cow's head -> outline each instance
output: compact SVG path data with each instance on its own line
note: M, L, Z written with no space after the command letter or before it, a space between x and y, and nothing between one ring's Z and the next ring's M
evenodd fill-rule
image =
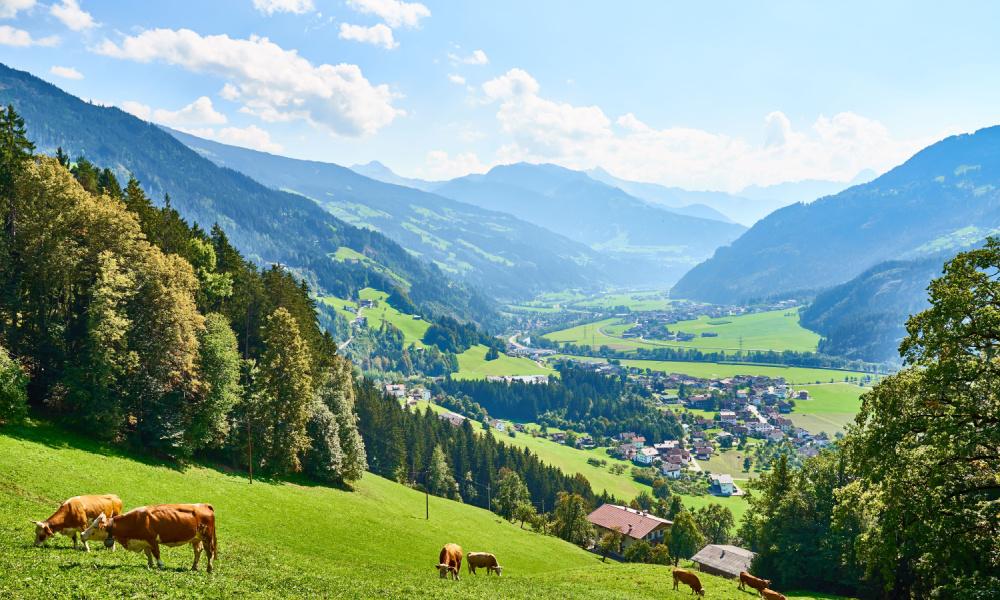
M501 576L503 567L499 565L495 565L497 566L489 567L499 576Z
M435 567L439 572L440 578L446 578L450 573L454 579L458 579L458 571L456 567L447 564L441 563Z
M86 542L92 539L96 541L104 541L107 546L109 539L113 546L113 539L109 534L109 528L111 520L103 513L95 517L87 529L82 532L81 537L82 541Z
M46 540L54 534L54 532L48 522L44 521L31 521L35 526L35 541L34 543L36 547L42 546Z

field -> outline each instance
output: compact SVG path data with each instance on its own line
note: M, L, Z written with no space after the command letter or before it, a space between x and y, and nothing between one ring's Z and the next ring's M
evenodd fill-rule
M861 406L860 395L868 389L856 385L843 383L804 386L811 396L811 400L797 400L795 409L789 416L796 425L815 433L822 431L832 434L843 431L846 424L851 423Z
M682 321L668 326L670 330L696 334L695 338L687 342L628 339L619 337L631 326L617 318L611 318L546 334L546 338L561 343L566 342L598 348L605 345L622 352L642 348L672 347L697 349L705 351L722 351L733 354L740 350L772 350L815 351L819 341L819 335L799 325L797 309L772 311L715 319L704 316L694 320ZM701 337L702 333L716 333L716 337Z
M723 378L738 375L756 375L774 377L784 377L787 382L798 385L807 384L843 382L845 377L863 377L865 373L828 369L794 367L775 365L763 365L751 363L731 363L645 360L625 359L620 362L625 366L669 373L679 373L701 378ZM588 357L558 355L552 358L572 358L576 360L604 362L604 359Z
M352 492L307 484L256 481L250 486L242 476L197 466L182 470L150 460L136 459L47 426L0 430L0 597L25 598L186 597L495 598L687 598L687 593L671 591L667 567L602 563L596 556L555 538L523 531L486 511L438 498L429 498L430 520L424 520L424 494L368 474ZM59 536L42 548L33 548L31 520L44 518L65 498L83 493L117 492L128 507L157 502L196 501L212 503L217 514L220 557L213 575L189 570L192 554L189 547L163 548L164 571L147 571L143 555L117 550L73 551L69 539ZM440 580L433 566L442 543L454 541L468 550L489 550L497 554L505 568L503 578L462 574L461 581ZM724 600L756 597L737 590L734 581L701 575L710 597ZM789 594L794 598L829 597Z
M476 345L458 355L459 371L451 376L455 379L484 379L488 376L552 374L554 370L548 367L544 367L529 359L521 357L513 357L500 353L499 358L491 361L484 360L488 347L481 345Z
M359 291L359 300L372 300L378 302L375 308L363 309L361 314L368 318L368 326L374 328L379 327L383 319L401 330L404 335L404 344L412 343L419 347L423 347L422 339L429 326L428 322L416 316L405 314L390 305L386 301L388 293L371 288L365 288ZM357 306L357 302L333 296L324 296L319 298L320 302L332 307L341 315L350 321L354 319ZM345 305L351 310L344 310Z
M661 310L668 308L672 302L664 291L637 291L635 292L612 293L583 300L572 301L569 306L583 308L612 309L623 305L633 312Z

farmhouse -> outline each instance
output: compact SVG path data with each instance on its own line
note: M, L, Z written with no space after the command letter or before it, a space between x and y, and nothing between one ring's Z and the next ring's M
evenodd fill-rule
M679 479L682 474L682 464L675 462L664 462L661 468L661 471L664 476L670 479Z
M598 537L609 531L620 531L623 535L622 550L639 540L644 540L652 544L657 544L663 541L665 531L672 525L672 521L653 516L646 512L612 504L603 504L587 516L587 520L597 528Z
M711 475L712 486L712 492L718 495L725 496L731 496L736 490L732 476L727 474L722 474L720 475Z
M753 552L739 547L728 545L717 545L711 544L701 549L691 560L698 565L700 570L707 573L732 578L738 577L741 571L749 571L751 563L755 555Z
M654 459L658 457L658 453L655 448L649 447L645 447L638 450L635 455L633 460L638 464L647 465L651 465Z

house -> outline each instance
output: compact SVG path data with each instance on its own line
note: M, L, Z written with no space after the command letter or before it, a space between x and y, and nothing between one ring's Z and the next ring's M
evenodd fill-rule
M374 306L374 302L372 300L368 299L364 299L359 301L358 306L362 309L371 308Z
M405 384L385 384L384 389L385 393L398 399L403 398L406 394L406 388Z
M453 412L446 412L448 413L439 414L438 417L449 422L455 426L461 426L466 419L464 416Z
M681 463L675 462L664 462L661 468L661 473L666 477L670 479L678 479L681 477L683 468Z
M698 460L709 460L713 454L714 450L712 446L707 444L699 445L694 448L694 452L695 456Z
M792 406L789 402L783 401L778 401L777 405L779 413L787 414L792 412Z
M743 570L749 572L751 563L755 555L752 551L734 546L710 544L701 549L691 560L698 565L700 570L710 574L736 579Z
M620 531L623 535L622 550L639 540L644 540L652 544L660 544L664 538L664 533L672 525L671 521L650 515L644 511L637 510L622 506L610 504L603 504L587 516L588 521L594 525L599 537L609 531Z
M658 457L658 453L655 448L649 447L638 449L634 456L633 461L638 464L647 466L652 464L654 459Z
M808 400L810 397L809 392L806 390L800 390L793 396L797 399L802 400Z
M363 315L359 315L353 320L351 324L358 327L367 327L368 323L367 317Z
M579 437L578 436L576 444L579 448L587 449L591 449L597 446L596 445L592 437L588 435L583 435Z
M430 391L425 388L421 387L415 387L410 390L408 394L409 398L413 400L419 400L426 401L430 400L431 396Z
M767 434L766 439L772 442L780 442L785 439L785 435L782 431L778 430L773 430Z
M643 448L646 442L646 438L643 436L635 436L632 441L632 445L637 449Z
M720 413L720 418L723 423L735 423L737 419L736 413L731 410L721 410Z
M497 431L502 432L506 430L506 424L502 421L498 419L491 419L489 422L490 426L497 430Z
M727 474L723 474L719 475L711 475L712 487L712 492L717 495L726 496L731 496L736 490L732 476Z

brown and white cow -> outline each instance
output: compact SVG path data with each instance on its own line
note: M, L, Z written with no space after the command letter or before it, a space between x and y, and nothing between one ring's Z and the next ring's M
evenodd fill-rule
M476 568L486 568L488 576L493 571L500 577L502 573L502 566L499 565L494 554L482 552L470 552L466 557L469 573L476 575Z
M439 562L435 567L439 572L441 578L446 578L449 572L454 580L460 580L459 574L463 557L463 551L460 545L452 543L447 543L441 550L439 554Z
M213 569L213 560L217 555L217 542L214 509L210 504L164 504L137 508L117 517L107 518L101 514L81 536L85 541L91 538L104 540L106 546L111 547L116 542L132 552L145 552L150 569L155 558L159 569L165 568L160 556L160 545L172 547L190 544L194 551L193 571L197 569L203 547L207 555L207 570L210 574Z
M673 578L673 589L677 591L679 583L683 583L691 587L692 593L702 596L705 596L705 591L698 577L695 573L682 569L674 568L672 572Z
M759 596L765 600L787 600L784 595L776 591L766 588L759 591Z
M762 579L752 575L746 571L742 571L739 575L739 584L738 589L746 591L746 585L760 593L764 589L769 587L771 580Z
M31 521L35 526L35 546L41 546L50 537L58 533L71 537L73 542L73 547L77 548L77 535L85 530L92 521L100 515L111 517L121 514L123 505L118 496L111 494L105 495L92 495L76 496L64 501L56 511L46 521ZM83 544L85 550L89 552L89 545L84 537Z

